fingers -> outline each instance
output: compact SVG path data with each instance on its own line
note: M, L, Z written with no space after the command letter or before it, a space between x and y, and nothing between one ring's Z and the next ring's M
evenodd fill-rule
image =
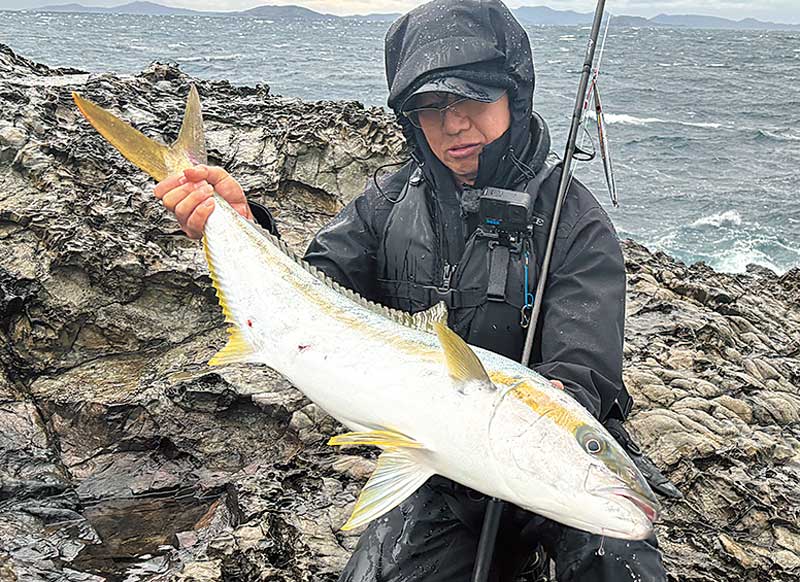
M162 202L164 205L170 212L175 213L177 205L195 191L209 185L205 182L187 182L179 186L170 190L163 195Z
M558 389L563 390L565 389L564 385L561 381L553 379L549 380L553 386Z
M157 184L154 190L155 198L162 199L166 193L175 188L184 184L188 181L184 174L176 174L171 176L170 176Z
M201 238L202 236L206 221L213 211L215 202L213 198L208 198L196 207L189 217L186 224L183 229L190 238L197 239Z
M174 211L176 218L183 229L186 231L186 227L189 223L189 219L195 211L197 207L212 197L214 191L210 184L205 183L201 183L202 185L185 196L175 207ZM204 225L205 220L200 226L199 232L202 233L202 229Z
M212 166L199 165L192 168L184 170L185 177L190 181L195 182L206 181L214 187L217 193L227 200L231 204L237 203L244 199L244 194L240 185L227 171L220 167Z
M183 231L192 238L201 238L206 221L214 207L212 195L215 191L221 196L240 214L249 220L253 220L253 216L240 184L221 167L199 165L184 170L181 174L170 176L156 185L154 194L170 212L174 213Z

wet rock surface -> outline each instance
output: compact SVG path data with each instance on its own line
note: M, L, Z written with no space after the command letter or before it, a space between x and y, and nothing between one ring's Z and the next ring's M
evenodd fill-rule
M205 363L224 342L224 330L199 245L181 236L176 223L152 197L152 182L115 153L78 114L69 95L73 89L133 122L143 133L169 141L177 134L189 81L197 82L203 104L211 163L222 165L241 180L249 196L275 210L285 239L300 251L316 229L362 188L369 173L402 155L402 140L387 114L352 103L307 103L270 95L267 87L246 88L190 79L173 66L154 64L137 76L120 78L46 67L26 60L0 45L0 448L0 580L98 580L335 580L358 536L338 531L374 464L372 452L349 455L327 449L324 440L340 428L277 374L260 366L209 369ZM800 269L780 276L755 268L743 275L721 275L700 264L689 267L628 240L625 245L629 274L626 381L637 403L629 424L642 446L685 493L684 500L666 501L659 536L672 581L796 581L800 570Z

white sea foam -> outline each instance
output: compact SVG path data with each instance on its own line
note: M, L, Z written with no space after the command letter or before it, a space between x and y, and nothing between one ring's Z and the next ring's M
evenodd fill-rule
M221 61L231 61L239 59L242 55L238 54L222 55L209 55L186 57L178 57L176 60L181 63L188 63L204 61L206 62Z
M207 60L210 61L230 61L237 60L242 56L238 52L233 54L221 55L212 55L204 58Z
M779 275L783 274L793 265L797 265L800 260L800 249L790 247L771 237L756 236L748 238L736 240L732 245L725 249L712 253L710 262L711 266L720 271L735 273L745 272L748 265L753 264L768 268ZM782 251L782 258L778 264L774 259L773 253L764 249L773 249L778 246Z
M755 249L734 248L734 249L721 255L714 260L712 266L718 270L723 272L734 273L740 273L745 272L748 265L753 264L768 268L780 275L787 271L778 266L764 253Z
M758 131L764 135L776 139L784 141L800 141L800 135L788 132L774 132L762 129Z
M723 127L721 123L703 122L694 122L662 119L658 118L644 118L636 117L631 115L606 113L605 117L607 124L623 124L641 126L655 124L675 124L685 126L702 128L717 129Z
M729 210L720 213L716 213L708 216L702 217L691 224L691 227L697 228L704 226L711 226L715 227L726 226L740 226L742 223L742 218L737 210Z

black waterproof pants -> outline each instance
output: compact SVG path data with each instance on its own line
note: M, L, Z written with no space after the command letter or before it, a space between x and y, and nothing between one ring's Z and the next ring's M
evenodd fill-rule
M473 569L483 516L487 502L486 497L436 475L393 511L371 523L362 535L352 556L340 577L339 582L469 582ZM543 545L555 563L557 580L561 582L666 582L666 576L655 537L642 541L628 541L594 535L562 525L507 504L503 514L490 578L491 582L512 582L525 569L537 544Z

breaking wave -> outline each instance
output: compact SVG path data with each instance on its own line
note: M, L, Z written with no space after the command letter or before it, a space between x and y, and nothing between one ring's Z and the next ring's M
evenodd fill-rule
M207 55L187 57L178 57L176 60L180 63L207 62L222 61L232 61L237 60L242 56L236 52L235 54L223 55Z
M741 226L742 222L742 218L738 211L734 210L729 210L727 211L706 216L701 218L692 223L690 226L696 228L706 226L720 227L723 226Z
M760 129L758 132L759 137L765 137L782 141L800 141L800 134L792 133L790 129L784 132L779 132Z
M759 250L752 248L739 248L728 252L722 253L716 257L711 265L720 271L730 273L742 273L746 271L748 265L753 264L765 267L780 275L787 271L776 265L773 261L767 254Z
M713 255L712 266L721 271L735 273L745 272L748 265L753 264L768 268L781 276L800 260L800 249L794 248L771 238L756 237L751 239L737 240L730 249L719 251Z
M675 124L685 126L703 128L717 129L722 127L721 123L701 122L693 122L673 120L669 120L657 118L642 118L624 114L614 114L606 113L605 116L607 124L623 124L641 126L655 124Z

